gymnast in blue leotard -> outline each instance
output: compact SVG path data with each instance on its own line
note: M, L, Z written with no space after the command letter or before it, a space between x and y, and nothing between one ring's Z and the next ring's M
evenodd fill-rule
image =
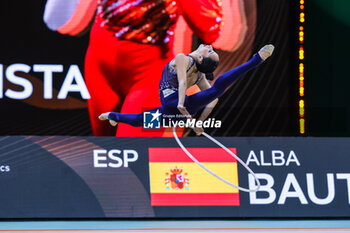
M270 57L274 49L274 45L266 45L247 62L219 76L212 87L207 80L213 80L213 73L219 62L219 56L210 45L201 45L194 51L187 55L179 54L171 61L166 65L163 71L159 87L159 93L162 106L149 111L158 111L164 115L181 115L190 119L196 113L201 111L201 115L196 119L203 121L207 118L217 103L218 99L231 84L247 72L260 64L269 57ZM124 114L116 112L108 112L100 115L99 120L109 120L110 124L114 126L119 122L126 123L136 127L143 126L143 113L133 114ZM197 85L201 91L195 94L188 96L186 94L186 90L193 85ZM203 132L203 128L193 128L197 135Z

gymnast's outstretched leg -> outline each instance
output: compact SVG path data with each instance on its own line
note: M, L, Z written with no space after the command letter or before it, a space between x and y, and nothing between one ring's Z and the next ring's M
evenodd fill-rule
M221 96L230 85L247 72L252 69L256 67L269 57L270 57L274 49L274 45L266 45L256 54L247 62L225 73L218 77L213 86L210 88L197 93L186 98L185 105L186 109L188 110L190 114L194 114L217 98Z

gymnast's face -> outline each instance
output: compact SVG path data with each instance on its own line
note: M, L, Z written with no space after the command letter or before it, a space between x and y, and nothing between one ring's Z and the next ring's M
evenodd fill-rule
M212 59L216 61L219 61L219 57L218 55L213 49L211 45L207 45L201 44L197 49L197 53L204 58L207 57Z

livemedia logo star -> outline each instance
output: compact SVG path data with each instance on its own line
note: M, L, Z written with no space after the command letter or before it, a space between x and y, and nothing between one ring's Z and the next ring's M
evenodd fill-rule
M156 110L158 111L145 111L143 114L143 128L146 129L159 129L161 126L161 121L160 116L162 115L159 111L159 109Z

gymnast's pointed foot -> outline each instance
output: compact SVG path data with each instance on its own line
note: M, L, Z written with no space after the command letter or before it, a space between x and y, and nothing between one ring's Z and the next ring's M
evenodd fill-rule
M264 45L266 46L262 47L258 53L262 60L266 60L267 58L271 56L274 50L274 46L270 44L268 45Z
M98 118L101 120L107 120L108 118L108 114L109 116L110 112L105 112L107 113L102 113Z
M108 117L110 113L111 112L106 112L108 113L104 113L102 114L98 117L99 119L104 121L105 120L109 120L109 122L112 126L116 126L118 122L114 121L115 120L108 119Z

